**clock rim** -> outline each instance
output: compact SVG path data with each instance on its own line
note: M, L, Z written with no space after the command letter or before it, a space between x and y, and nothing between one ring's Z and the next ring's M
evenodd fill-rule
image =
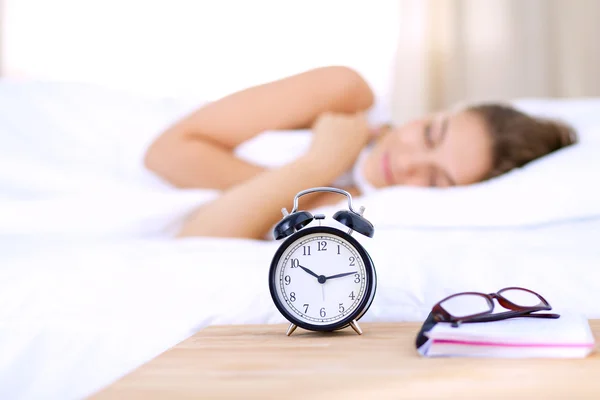
M372 303L376 291L377 281L376 273L373 261L366 249L354 238L345 232L339 229L327 226L319 226L305 228L291 235L281 244L273 257L269 271L269 287L271 296L274 303L281 314L290 322L306 330L327 332L342 329L349 326L350 322L354 320L358 321L368 310ZM282 305L281 301L277 295L274 276L277 265L283 253L295 241L303 237L315 233L328 233L342 238L350 243L358 252L362 259L365 266L365 271L370 283L365 289L365 293L363 298L352 314L339 321L332 324L324 325L315 325L298 319L294 316Z

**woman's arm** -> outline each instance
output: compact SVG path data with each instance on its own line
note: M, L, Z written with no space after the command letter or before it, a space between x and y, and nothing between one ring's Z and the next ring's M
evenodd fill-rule
M320 114L328 112L353 113L368 109L373 104L373 93L361 76L349 68L336 66L319 68L280 80L246 89L209 104L193 113L168 129L148 149L145 159L145 166L177 187L204 187L224 190L255 176L264 170L260 167L246 162L235 157L233 151L239 144L267 130L301 129L310 127Z
M325 114L315 123L313 141L308 153L281 168L267 171L245 182L230 189L217 199L201 207L182 229L180 236L236 237L258 239L263 239L270 228L282 218L281 209L285 207L289 208L295 195L302 190L314 187L327 185L352 165L361 150L368 141L370 133L365 116L361 114L353 115Z

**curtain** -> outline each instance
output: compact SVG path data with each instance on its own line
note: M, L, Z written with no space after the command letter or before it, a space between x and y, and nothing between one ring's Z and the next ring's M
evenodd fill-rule
M600 96L600 1L594 0L400 0L400 35L397 47L392 109L395 122L401 122L423 114L466 102L499 101L523 97L575 97Z

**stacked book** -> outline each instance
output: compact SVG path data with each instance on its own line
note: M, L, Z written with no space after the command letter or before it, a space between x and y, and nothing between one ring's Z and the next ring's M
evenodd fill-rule
M448 323L437 323L426 335L429 340L418 349L423 356L476 357L529 358L584 358L594 350L595 342L587 319L575 314L561 313L561 317L557 319L516 318L493 322L475 323L465 323L455 327Z

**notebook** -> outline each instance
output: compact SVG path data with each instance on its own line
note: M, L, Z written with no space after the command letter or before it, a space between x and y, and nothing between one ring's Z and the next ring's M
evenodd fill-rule
M453 327L448 323L437 323L430 331L425 333L428 338L427 342L418 349L421 355L429 357L489 357L512 358L584 358L594 350L595 342L587 319L581 315L565 313L561 313L561 318L554 319L516 318L492 322L463 324L458 327Z

